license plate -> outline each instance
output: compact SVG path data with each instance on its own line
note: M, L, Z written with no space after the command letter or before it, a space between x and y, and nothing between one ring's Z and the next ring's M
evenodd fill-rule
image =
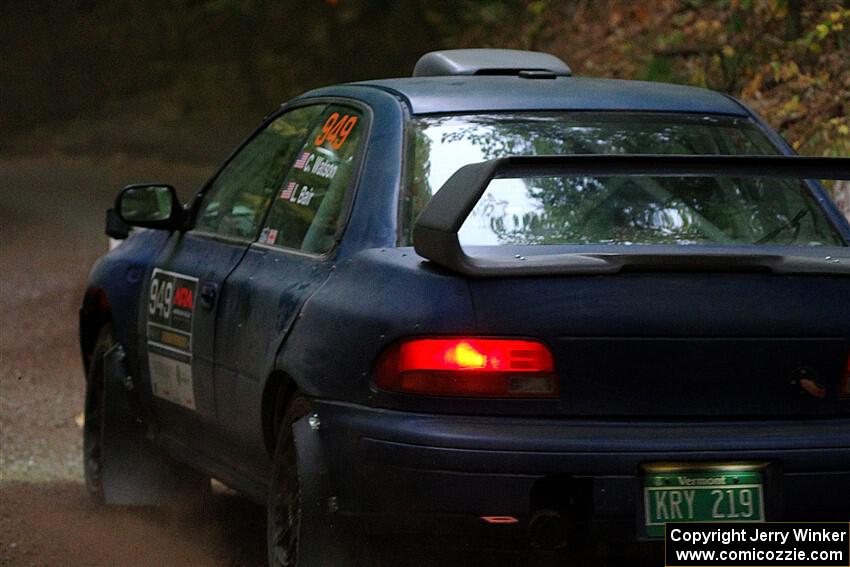
M651 538L664 537L665 522L764 522L764 507L762 466L758 464L681 465L671 464L659 464L644 466L644 485L643 489L646 535Z

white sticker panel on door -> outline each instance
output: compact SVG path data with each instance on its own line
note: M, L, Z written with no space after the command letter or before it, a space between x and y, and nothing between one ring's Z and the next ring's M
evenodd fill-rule
M196 408L192 376L192 347L193 319L198 279L193 277L156 268L153 272L149 289L147 334L148 356L152 390L154 395L193 410Z

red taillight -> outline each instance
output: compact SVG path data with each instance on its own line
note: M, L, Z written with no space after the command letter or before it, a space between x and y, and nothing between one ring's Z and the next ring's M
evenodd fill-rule
M461 338L429 338L407 340L392 346L383 353L377 365L375 383L379 389L416 394L442 396L502 397L557 397L557 385L552 356L548 348L539 341L516 339Z
M847 364L839 390L839 396L843 398L850 398L850 355L848 355L848 359Z

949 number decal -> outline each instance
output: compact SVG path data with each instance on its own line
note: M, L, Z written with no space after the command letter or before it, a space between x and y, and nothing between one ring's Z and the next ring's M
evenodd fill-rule
M314 139L314 145L319 146L327 142L333 149L337 150L342 147L351 133L358 121L358 117L353 115L341 115L337 112L333 112L326 120L322 128L322 132Z
M155 269L150 283L148 299L148 312L149 322L162 326L175 328L185 332L191 332L191 324L193 315L195 294L198 280L191 276Z
M156 315L160 318L167 319L171 317L172 302L174 291L174 283L173 279L165 281L155 278L151 281L149 301L149 315Z

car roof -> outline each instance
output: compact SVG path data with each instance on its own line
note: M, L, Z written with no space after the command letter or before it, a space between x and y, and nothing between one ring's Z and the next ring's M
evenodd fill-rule
M491 111L531 110L599 110L673 112L749 116L741 104L726 95L705 89L671 84L623 80L560 76L553 78L526 78L515 76L435 76L372 80L319 89L309 92L304 96L345 96L346 85L381 89L405 100L413 114L455 113Z

